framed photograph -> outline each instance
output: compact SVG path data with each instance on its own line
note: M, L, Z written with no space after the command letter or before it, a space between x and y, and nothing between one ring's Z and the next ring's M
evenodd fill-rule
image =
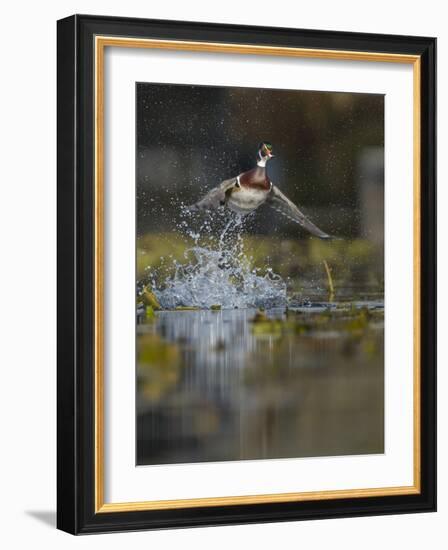
M435 340L436 336L435 133L435 38L429 38L75 15L58 22L58 528L74 534L145 529L434 511L436 506Z

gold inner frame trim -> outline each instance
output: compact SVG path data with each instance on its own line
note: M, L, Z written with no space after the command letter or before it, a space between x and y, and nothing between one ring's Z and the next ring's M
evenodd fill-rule
M94 291L95 295L94 394L95 401L94 444L95 453L94 480L95 491L94 502L95 513L103 513L188 508L214 506L308 501L419 494L421 490L421 432L420 417L421 397L420 374L421 363L420 348L420 335L421 219L421 130L420 126L421 116L421 56L371 52L315 49L223 43L96 36L94 45L95 65L95 259ZM414 263L413 268L413 332L414 336L413 351L413 485L375 488L235 496L134 502L105 503L104 498L104 52L106 47L145 48L168 50L295 57L334 60L404 63L413 65L413 232Z

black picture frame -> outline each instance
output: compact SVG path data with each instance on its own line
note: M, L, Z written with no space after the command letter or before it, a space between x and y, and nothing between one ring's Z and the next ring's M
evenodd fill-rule
M182 527L363 516L435 511L436 507L436 135L436 42L435 38L213 24L79 15L75 15L58 21L57 32L58 59L57 63L58 215L58 340L57 412L58 422L57 491L58 495L57 528L73 534ZM417 55L421 60L421 287L420 292L421 386L421 491L417 494L288 502L95 513L95 455L94 326L95 304L94 288L95 266L94 228L95 220L94 188L95 140L94 115L94 39L96 35L261 45L285 47Z

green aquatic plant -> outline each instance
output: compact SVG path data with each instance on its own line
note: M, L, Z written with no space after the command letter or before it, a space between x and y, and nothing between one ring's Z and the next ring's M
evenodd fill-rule
M151 321L155 319L155 315L154 310L152 306L148 305L147 307L146 305L146 319Z
M140 301L147 306L150 306L154 311L162 309L159 302L157 298L148 285L147 285L145 286L144 286L142 291L139 296L139 301Z
M328 300L329 302L333 302L335 294L335 292L332 275L331 270L326 260L324 258L323 262L327 277L328 281L328 286L329 296Z
M346 304L344 308L329 307L319 311L312 311L308 312L303 310L286 309L283 316L274 318L268 316L266 312L258 310L251 320L253 334L277 336L281 334L293 333L297 335L329 333L342 336L347 335L356 336L362 334L368 330L383 326L384 311L371 311L366 307L359 308L351 304Z

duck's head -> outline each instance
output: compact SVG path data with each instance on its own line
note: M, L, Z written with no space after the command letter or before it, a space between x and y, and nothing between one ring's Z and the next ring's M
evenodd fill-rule
M274 157L272 145L270 142L264 141L259 144L258 149L258 160L261 161L263 160L266 161L273 157Z

